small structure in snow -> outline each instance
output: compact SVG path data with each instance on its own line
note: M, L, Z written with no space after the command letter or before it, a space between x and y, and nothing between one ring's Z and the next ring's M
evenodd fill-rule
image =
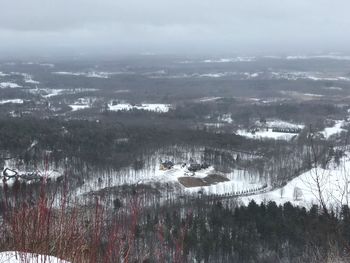
M162 162L160 166L160 170L169 170L173 168L174 164L173 162L169 161L165 161L163 162Z

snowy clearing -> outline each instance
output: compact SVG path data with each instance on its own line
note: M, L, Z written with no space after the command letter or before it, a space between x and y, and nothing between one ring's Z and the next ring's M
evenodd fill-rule
M208 59L201 61L204 63L226 63L243 62L251 62L256 61L256 58L254 57L237 57L233 58L228 58L212 59Z
M266 201L274 201L279 204L290 202L296 205L307 207L309 207L314 204L320 204L320 199L318 192L317 181L319 183L322 194L322 198L324 202L328 207L349 204L350 200L350 192L348 188L350 181L350 153L349 151L341 158L339 166L332 162L329 165L326 170L318 167L306 172L289 182L283 187L270 192L241 198L244 204L248 204L252 199L259 203Z
M133 105L125 103L117 104L113 105L111 102L109 105L108 103L108 109L111 111L122 111L139 110L150 111L154 112L163 113L167 112L173 107L169 104L146 104L148 103L137 105Z
M257 174L242 170L234 170L229 173L219 173L211 166L205 169L202 169L193 173L188 170L188 165L176 164L169 170L160 170L160 162L158 158L155 158L152 167L147 168L136 171L130 171L130 169L126 169L110 173L105 173L95 176L88 181L80 188L76 191L78 196L83 195L89 192L116 186L141 184L154 185L160 185L171 187L177 195L184 194L197 195L199 191L204 194L209 195L220 195L227 194L232 195L238 192L249 191L253 191L258 188L262 188L266 183L259 181ZM213 182L209 186L189 187L188 188L184 186L179 182L179 178L188 177L195 179L204 179L212 175L217 175L228 180L220 180Z
M0 88L20 88L23 87L15 83L11 82L1 82L0 84Z
M266 123L267 126L270 127L287 128L298 128L302 129L306 126L302 124L297 124L285 121L279 120L267 120Z
M257 131L253 133L245 130L237 130L236 134L247 138L256 139L269 139L282 140L286 140L288 141L292 139L298 135L294 133L292 133L274 132L272 128L268 128L263 130Z
M75 76L81 76L89 78L95 78L108 79L111 75L115 75L122 74L122 72L99 72L95 71L83 72L71 72L61 71L59 72L52 72L52 74L60 75Z
M328 127L324 129L325 130L320 133L327 139L328 139L332 136L340 133L347 130L342 128L346 122L338 120L333 127Z
M38 81L33 80L33 77L31 75L27 74L23 73L25 74L22 74L22 75L24 79L25 83L32 84L40 84L40 82Z
M325 74L326 73L320 72L310 72L290 71L282 71L280 72L270 72L271 76L269 76L273 79L294 80L298 80L303 79L315 81L350 81L350 78L342 76Z
M323 59L340 60L350 60L350 56L334 55L328 54L330 55L317 55L311 56L301 55L287 56L286 59L289 60L300 60L317 59Z
M22 104L25 102L21 99L10 99L6 100L0 100L0 105L12 103L15 104Z
M98 90L96 89L81 88L71 89L57 89L41 88L38 88L34 89L30 89L28 90L31 94L40 95L45 98L49 98L61 95L71 94L75 94L85 92L93 92Z
M71 109L72 107L72 111L76 111L85 109L90 108L90 105L84 104L70 104L72 105L68 105Z
M229 124L233 123L232 114L224 114L218 117L218 121L224 122Z
M13 185L17 178L20 182L25 181L30 184L30 183L37 182L43 180L55 180L64 175L64 171L63 168L56 169L53 167L39 167L35 170L29 170L22 166L17 166L14 159L5 161L4 169L0 171L0 188L5 181L9 186Z
M214 102L220 99L222 99L222 97L204 97L197 100L199 102Z
M9 75L0 71L0 77L4 77Z
M83 98L78 98L74 103L69 105L72 109L72 111L76 111L86 109L91 107L94 101L96 101L96 98L90 97L81 97Z

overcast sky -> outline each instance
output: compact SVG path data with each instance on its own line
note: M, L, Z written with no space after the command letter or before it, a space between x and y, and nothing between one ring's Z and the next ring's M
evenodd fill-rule
M50 54L66 52L92 53L96 52L109 53L176 53L207 52L211 53L298 52L344 51L350 43L350 0L344 0L151 0L0 0L0 52L4 54L13 52L26 53L40 52Z

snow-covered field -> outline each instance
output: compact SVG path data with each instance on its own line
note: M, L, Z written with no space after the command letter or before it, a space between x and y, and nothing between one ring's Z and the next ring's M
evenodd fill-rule
M247 171L234 169L231 173L227 173L223 175L230 180L225 182L220 182L216 184L213 184L209 186L196 187L186 188L184 189L186 193L192 194L196 194L200 192L207 195L225 195L223 194L233 195L238 192L250 191L258 188L262 188L264 185L264 183L258 180L257 174L252 174ZM196 175L196 177L202 178L208 175L210 173L207 173L203 175ZM212 173L216 171L211 171Z
M288 141L294 138L299 135L296 133L292 133L282 132L274 130L275 129L302 129L306 126L302 124L297 124L280 120L268 120L263 124L258 121L257 120L256 125L259 129L252 132L248 130L242 129L237 130L236 134L242 136L253 139L265 139L286 140Z
M196 194L200 191L205 194L209 195L218 194L233 194L239 191L247 191L261 187L266 183L259 180L257 174L247 171L235 169L228 173L222 173L218 172L211 166L193 173L188 170L188 165L184 167L182 163L175 164L174 167L169 170L161 170L160 167L161 162L159 156L157 155L150 161L150 165L145 165L148 166L138 171L127 169L107 173L95 173L93 177L85 182L85 184L76 190L77 195L82 195L94 191L116 186L141 184L152 185L161 185L169 187L177 194ZM198 178L203 178L213 174L217 174L227 178L230 181L220 182L208 186L187 188L179 182L179 178L183 177ZM200 160L200 158L196 158L195 159Z
M327 139L328 139L332 136L340 133L347 130L341 128L347 123L344 121L337 120L339 121L336 121L334 126L332 127L327 127L320 133Z
M16 104L22 104L25 102L21 99L9 99L7 100L0 100L0 105L5 104L11 103Z
M180 79L203 78L232 78L242 80L258 79L265 80L283 80L294 81L299 80L322 81L336 81L334 82L343 81L350 82L350 77L345 74L341 73L331 73L307 71L282 71L270 69L263 71L220 71L194 72L190 72L174 73L163 70L145 73L143 75L149 78L162 79ZM208 60L204 63L223 63L219 60Z
M0 77L4 77L9 75L5 73L0 71Z
M23 73L22 75L24 79L25 83L34 84L40 84L40 82L38 81L33 80L33 77L29 74L27 74Z
M20 76L22 77L24 82L28 84L40 84L40 82L35 80L33 80L33 76L27 73L16 72L12 72L6 73L0 72L0 77L13 76ZM20 88L23 86L21 86L16 83L12 82L12 80L10 81L4 82L0 84L4 88Z
M81 76L89 78L96 78L107 79L111 77L109 76L115 75L126 74L130 74L130 72L105 72L97 71L79 72L71 72L63 71L60 71L56 72L52 72L52 74L60 75L73 76Z
M282 140L286 140L288 141L297 136L297 134L291 133L274 132L271 128L266 129L257 131L254 133L244 130L237 130L236 134L242 136L253 139L269 139Z
M52 256L44 255L14 251L8 251L4 252L0 252L0 263L69 263L69 262Z
M205 97L198 99L195 101L202 102L214 102L220 99L222 99L222 97Z
M230 114L224 114L218 117L218 121L219 121L231 124L232 123L233 123L232 115Z
M76 111L86 109L91 107L93 103L96 99L97 98L78 98L74 103L69 105L72 109L72 111Z
M270 72L269 74L269 78L274 79L293 80L306 79L316 81L350 81L350 78L349 78L345 76L334 75L326 74L322 72L309 72L289 71L281 71L279 72Z
M304 55L291 55L286 57L287 60L303 60L318 59L322 59L339 60L350 60L350 56L334 54L327 54L323 55L308 55L310 56Z
M53 72L53 74L60 75L78 76L82 76L90 78L109 78L109 77L108 73L104 72L97 72L93 71L89 72L71 72L61 71L59 72Z
M49 98L61 95L74 94L86 92L93 92L98 90L96 89L81 88L71 89L58 89L40 88L37 88L33 89L29 89L28 92L32 93L30 94L40 95L45 98Z
M18 83L8 82L1 82L0 84L0 88L20 88L23 87L17 84Z
M90 108L90 105L84 104L69 104L71 105L67 105L71 108L72 108L72 111L76 111L85 109Z
M36 182L41 178L45 180L54 180L64 175L64 171L63 168L55 168L51 166L45 167L39 165L36 169L32 169L28 170L25 166L21 165L17 165L16 160L12 159L13 160L6 160L4 165L4 169L0 171L0 187L3 186L4 181L6 181L7 185L13 185L16 179L15 175L17 174L19 181L26 181L27 183ZM10 169L4 173L7 168ZM31 175L33 175L32 177L31 179Z
M256 58L254 57L236 57L232 58L228 58L210 59L206 59L201 62L208 63L226 63L243 62L251 62L256 60Z
M350 153L347 150L346 155L341 158L339 166L334 163L334 161L330 163L326 170L320 167L314 168L307 172L306 172L289 182L283 187L267 193L244 197L240 198L246 205L253 199L257 202L274 201L279 204L287 202L306 207L309 207L313 204L320 204L321 198L328 207L349 204L350 200L350 189L349 185L350 181ZM320 198L318 191L318 184L322 194Z
M110 103L109 105L108 103L108 109L111 111L123 111L138 110L151 111L161 113L167 112L173 107L169 104L151 104L145 103L138 105L133 105L126 103L114 104Z
M302 129L306 126L302 124L297 124L280 120L268 120L267 119L266 124L269 127L286 128L298 128Z

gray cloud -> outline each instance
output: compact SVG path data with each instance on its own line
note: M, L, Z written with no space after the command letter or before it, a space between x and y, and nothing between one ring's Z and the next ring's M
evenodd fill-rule
M98 49L109 49L113 52L183 52L187 51L210 52L260 51L264 52L296 50L318 51L343 49L347 47L350 39L348 32L350 21L348 14L350 4L349 0L199 0L52 0L1 0L0 33L0 48L2 52L9 50L36 51L45 50L50 51L79 50L92 51Z

